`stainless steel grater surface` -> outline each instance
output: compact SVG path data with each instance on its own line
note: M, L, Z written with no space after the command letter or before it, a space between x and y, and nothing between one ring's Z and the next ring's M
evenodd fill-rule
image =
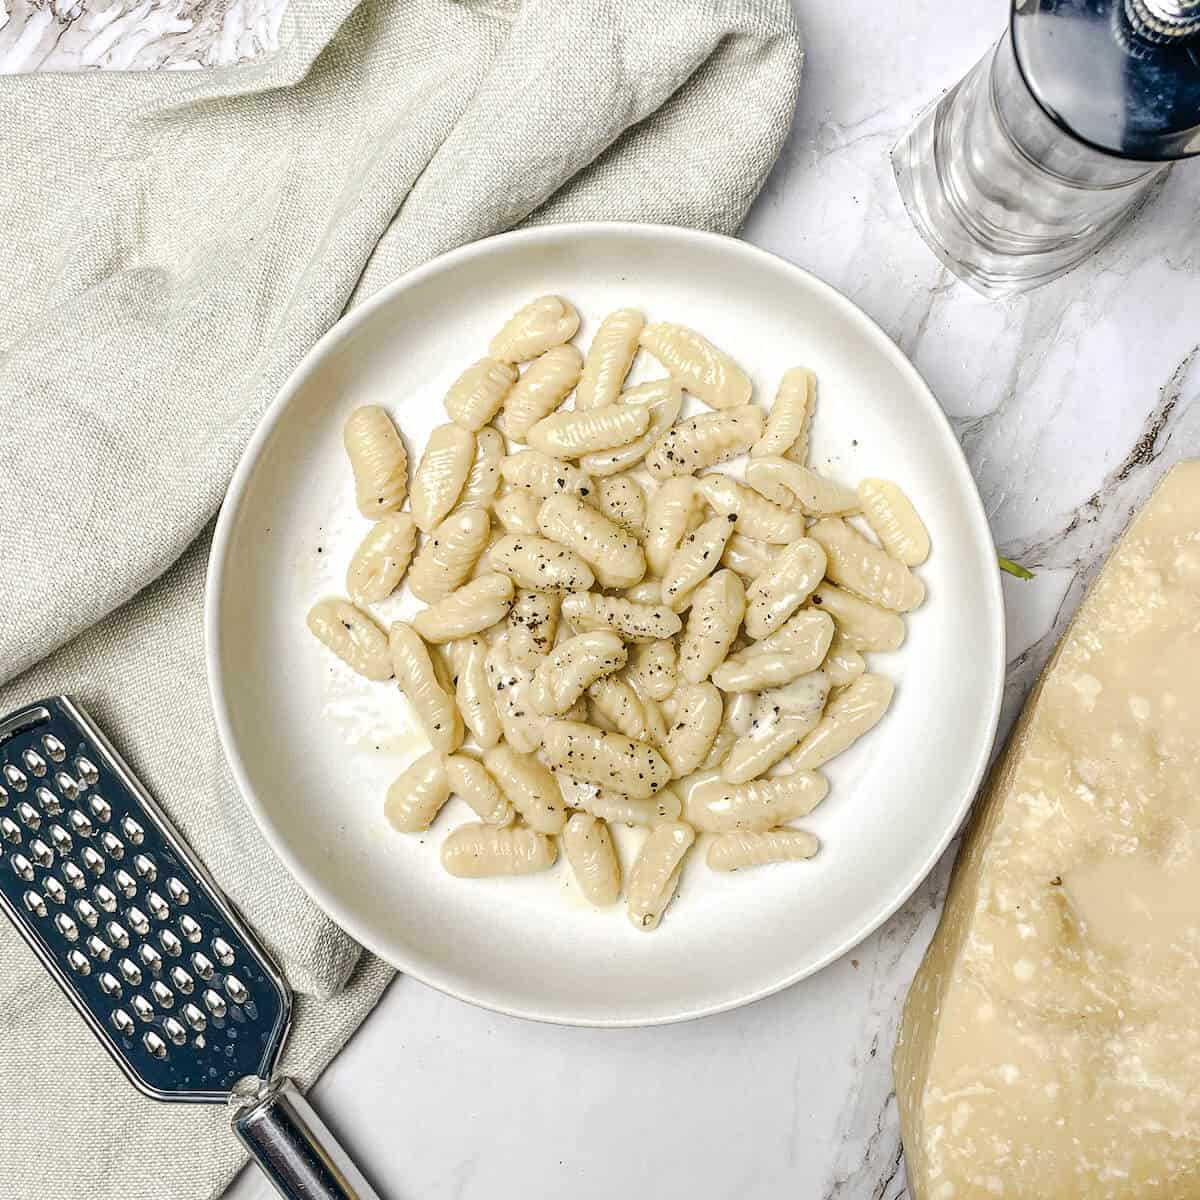
M289 1027L291 1000L286 984L268 956L94 722L66 696L36 702L0 720L0 904L126 1075L144 1094L159 1100L223 1103L238 1095L233 1128L284 1196L369 1200L374 1194L291 1083L271 1079Z

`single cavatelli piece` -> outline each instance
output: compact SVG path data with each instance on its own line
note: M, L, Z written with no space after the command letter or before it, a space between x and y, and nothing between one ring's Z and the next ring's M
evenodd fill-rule
M681 611L690 600L692 591L718 568L727 542L732 534L736 517L723 515L711 518L685 537L671 557L662 578L662 592L664 603L675 611Z
M698 490L697 481L688 475L666 480L655 492L650 499L646 521L645 552L650 571L660 577L664 574L671 559L683 538L695 528L703 518L704 501Z
M512 606L514 591L512 580L506 576L498 574L484 574L464 585L413 617L412 624L425 641L434 644L448 642L481 632L504 619Z
M774 457L786 457L803 464L807 455L808 428L811 420L816 379L811 372L803 368L793 368L785 372L767 418L763 434L751 450L751 458Z
M622 529L595 508L573 496L559 495L547 499L539 509L538 528L543 536L575 553L587 564L599 585L606 588L623 588L638 583L646 573L646 560L641 546L633 535Z
M496 708L486 668L488 645L483 637L477 634L450 643L447 649L454 672L455 699L465 725L482 748L490 748L498 743L503 731Z
M830 689L828 678L821 671L813 671L779 687L756 694L753 702L750 732L732 748L721 766L722 779L732 783L741 783L758 777L784 759L820 721Z
M428 829L436 816L449 797L450 787L443 755L434 750L416 759L390 786L385 803L385 816L393 828L401 832L419 832Z
M720 667L738 635L746 605L746 592L738 576L730 569L720 569L694 590L686 627L679 647L679 674L690 683L697 684L707 679Z
M549 350L528 366L506 396L503 409L503 426L508 436L519 441L527 441L530 431L543 419L560 405L578 381L583 359L575 346L560 345Z
M490 515L482 509L464 509L451 514L434 529L419 549L408 572L408 584L414 595L428 603L433 603L455 590L469 578L486 545L490 529Z
M557 847L554 839L541 834L526 826L515 825L502 827L481 823L471 823L457 827L444 841L441 851L442 864L449 874L463 878L525 875L549 869L557 859Z
M645 326L639 341L670 373L684 388L712 408L726 410L749 404L753 387L748 377L729 355L719 349L697 332L676 324L661 322Z
M732 693L753 692L784 685L819 668L827 655L834 633L834 625L828 615L818 610L801 610L777 632L761 642L754 643L735 654L713 672L713 681L724 691Z
M550 455L567 459L578 459L585 455L609 450L627 445L646 432L650 422L649 409L643 405L623 403L590 410L568 410L552 413L537 422L528 432L527 442L535 449Z
M489 354L500 361L511 363L531 361L553 347L569 341L577 332L579 325L579 314L569 302L557 295L544 295L528 303L510 318L492 340L489 347Z
M500 465L506 453L503 436L495 429L487 425L476 433L474 458L457 503L459 509L471 507L485 508L493 501L500 483Z
M610 824L622 824L632 826L651 826L679 821L682 806L679 795L668 785L648 800L635 800L623 795L591 787L588 793L579 799L578 806Z
M874 478L861 480L857 490L864 516L885 550L906 566L914 566L925 562L930 552L930 539L925 526L909 498L899 486L892 481Z
M721 834L713 838L708 847L706 861L710 868L720 871L728 871L783 862L802 861L813 857L820 850L820 840L814 835L803 830L785 829Z
M520 753L503 744L485 752L484 765L513 807L530 827L543 834L557 834L561 831L567 820L567 808L554 776L532 753Z
M727 660L713 672L712 681L724 692L731 695L755 693L787 684L814 669L805 655L781 653L740 654Z
M831 643L836 631L836 626L829 613L818 607L801 609L791 617L778 629L766 638L751 644L738 652L736 658L780 654L799 654L809 663L807 670L814 670L819 666Z
M720 764L721 779L727 783L740 784L756 779L780 762L796 747L811 728L811 723L800 718L788 716L780 711L774 711L766 715L756 715L748 735L736 741Z
M514 810L498 785L482 763L468 755L459 753L446 758L446 770L451 794L458 796L468 804L485 823L493 825L508 825L514 820Z
M515 594L514 603L508 614L507 638L511 655L518 664L534 667L548 653L554 644L558 628L562 597L557 593L520 589Z
M918 607L925 599L924 583L903 564L869 541L843 520L836 518L824 518L811 525L809 536L820 543L826 554L828 578L871 602L895 611L906 612Z
M497 540L489 550L488 559L491 568L508 576L521 588L540 591L571 592L589 589L595 581L593 573L584 560L573 551L554 541L536 535L506 534Z
M590 592L576 592L565 597L562 604L562 616L578 631L608 628L616 630L627 642L648 642L671 637L682 628L682 621L678 615L663 605L652 605Z
M676 778L687 776L699 768L708 755L716 738L723 717L724 705L720 692L711 682L682 685L675 694L676 710L666 739L661 746L661 751Z
M361 514L371 519L377 519L386 513L400 509L407 495L407 453L398 431L386 411L376 404L356 408L346 422L343 434L344 445L354 474L357 503Z
M501 464L501 476L510 487L529 491L543 499L559 493L573 494L585 499L594 493L594 483L584 471L536 450L525 450L505 457Z
M653 827L644 840L630 873L627 891L627 910L630 921L638 929L648 931L657 927L677 888L685 856L695 840L695 832L689 824L678 822Z
M775 632L796 612L822 582L826 567L826 555L820 544L811 538L799 537L782 551L769 568L756 578L747 591L746 631L753 639L762 639Z
M620 868L612 838L607 826L603 821L587 813L577 811L567 822L562 834L563 848L581 892L595 906L606 906L616 902L620 891Z
M469 366L450 387L444 400L444 407L451 420L470 432L477 432L491 421L499 410L509 390L516 381L518 374L514 366L490 357L486 357Z
M737 784L731 784L720 779L712 779L689 790L685 802L685 818L697 829L712 833L763 832L808 814L827 796L828 784L824 777L815 771L798 771L792 774Z
M392 594L399 585L411 562L416 542L416 527L412 517L406 513L389 513L373 524L355 552L347 569L346 581L347 589L355 603L362 604L377 602Z
M453 509L462 491L475 458L475 436L453 422L435 427L431 433L413 478L410 500L414 519L422 532L429 532Z
M697 471L725 462L747 451L761 436L764 418L762 410L751 404L743 407L715 413L703 413L674 425L657 440L646 455L645 464L652 475L661 480L676 476L693 474Z
M645 742L614 732L607 732L583 723L559 720L549 722L545 730L542 751L550 766L579 780L638 799L648 799L671 778L670 768L657 750Z
M378 682L392 677L393 670L388 648L387 636L371 617L349 602L338 598L327 598L314 605L307 615L307 627L322 643L358 674Z
M896 613L880 607L829 583L823 583L813 593L811 604L832 617L836 625L837 635L848 648L871 652L887 652L899 649L905 640L906 632L904 620Z
M389 647L396 680L435 749L444 754L452 753L461 745L464 734L463 723L453 696L444 686L426 644L411 626L402 622L393 622L389 632Z
M621 638L611 629L579 634L560 643L540 662L535 671L533 697L535 706L541 714L558 716L566 713L595 681L621 668L627 660L627 651Z
M804 513L815 516L851 514L859 510L859 500L856 492L822 476L808 467L784 457L765 457L752 460L745 472L746 482L765 497L786 508L798 508Z
M594 336L586 358L576 394L575 408L581 411L603 407L615 401L631 366L638 347L638 340L645 324L644 316L634 309L622 309L609 314L601 323Z

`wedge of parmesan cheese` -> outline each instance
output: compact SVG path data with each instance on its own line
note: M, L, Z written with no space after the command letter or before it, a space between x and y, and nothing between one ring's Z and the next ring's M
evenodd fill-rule
M961 854L940 927L907 999L894 1064L909 1184L913 1200L1077 1200L1193 1200L1200 1197L1200 465L1181 463L1168 475L1121 540L1050 662L976 811Z

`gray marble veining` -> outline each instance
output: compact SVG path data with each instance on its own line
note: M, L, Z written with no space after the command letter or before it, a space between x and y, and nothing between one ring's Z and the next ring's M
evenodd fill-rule
M0 74L39 70L138 69L189 69L244 61L275 48L278 43L279 26L287 7L286 0L0 0Z
M909 226L891 178L888 151L922 106L966 71L1004 25L1004 0L916 1L900 6L853 0L833 5L794 0L808 46L801 105L786 149L744 228L744 236L816 272L864 307L911 356L950 415L979 484L1001 553L1035 571L1034 581L1005 580L1011 659L1004 717L1007 727L1116 535L1168 466L1200 448L1200 330L1193 316L1200 288L1194 221L1200 205L1200 164L1180 165L1122 238L1076 272L1039 291L1001 302L980 299L945 272ZM745 1010L666 1030L566 1030L526 1024L470 1008L402 979L317 1087L322 1108L357 1123L355 1152L386 1194L494 1198L569 1192L579 1198L623 1195L898 1200L906 1194L889 1058L906 989L932 935L949 878L952 850L890 923L821 975ZM0 70L199 66L248 58L276 45L285 0L0 1ZM269 1195L260 1179L246 1175L229 1192L238 1200Z

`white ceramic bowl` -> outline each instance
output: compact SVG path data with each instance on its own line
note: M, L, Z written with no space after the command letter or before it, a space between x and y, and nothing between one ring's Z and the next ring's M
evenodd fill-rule
M213 541L206 612L208 668L219 733L237 782L269 842L313 898L358 940L398 968L456 996L505 1012L557 1022L621 1026L678 1020L748 1003L814 972L852 947L899 907L947 846L981 780L998 718L1004 667L1002 606L994 548L979 498L956 440L928 388L895 345L855 305L806 272L743 242L675 228L619 224L544 227L489 239L446 255L387 287L340 322L307 355L264 417L236 472ZM598 912L581 900L563 862L550 873L516 880L463 881L443 874L437 851L444 830L471 814L456 799L426 836L395 835L382 819L385 788L424 745L394 684L367 684L342 667L305 629L304 614L316 597L344 591L343 570L367 523L357 514L340 432L348 412L364 403L384 403L418 453L432 427L446 419L440 402L447 386L519 304L546 291L568 296L584 315L583 346L603 315L621 305L694 326L726 349L752 374L759 403L767 403L784 368L807 364L820 380L811 462L847 482L875 474L900 480L926 519L935 549L922 574L929 591L902 651L873 661L899 684L892 711L870 736L828 768L831 795L804 824L823 840L813 861L717 876L694 854L668 915L653 935L632 929L621 906ZM416 607L402 595L380 607L385 619ZM626 863L641 832L618 830Z

